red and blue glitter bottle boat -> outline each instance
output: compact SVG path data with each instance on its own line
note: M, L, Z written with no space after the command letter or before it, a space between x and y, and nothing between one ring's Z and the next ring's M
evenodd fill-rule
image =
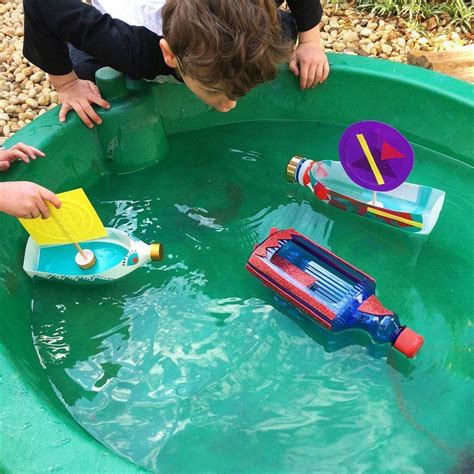
M423 344L423 337L401 324L396 314L384 308L375 295L375 280L371 277L296 231L292 229L280 230L272 229L268 238L256 246L248 260L246 268L266 285L326 329L336 331L347 329L360 329L368 332L375 342L381 344L388 343L408 357L414 357Z

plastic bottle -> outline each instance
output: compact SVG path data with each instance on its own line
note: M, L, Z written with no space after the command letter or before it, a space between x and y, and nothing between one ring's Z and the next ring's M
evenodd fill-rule
M408 357L414 357L423 344L423 337L400 323L398 316L383 306L375 295L375 280L371 277L340 258L292 229L278 231L272 228L268 238L256 246L247 263L247 269L281 296L327 329L334 331L349 329L359 329L368 332L374 341L380 344L391 343L393 347Z

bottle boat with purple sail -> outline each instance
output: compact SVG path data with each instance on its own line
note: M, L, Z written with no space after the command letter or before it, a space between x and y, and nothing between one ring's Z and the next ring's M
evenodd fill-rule
M444 203L445 192L431 187L406 182L414 163L414 152L409 142L399 131L387 124L375 121L363 121L354 123L345 130L340 139L338 149L339 161L313 161L296 156L292 158L287 167L287 176L289 180L310 188L317 198L335 207L414 233L429 234L435 226Z
M378 192L375 206L373 202L373 193L350 180L340 162L331 160L315 161L298 157L293 157L287 167L287 176L290 181L298 183L311 189L316 198L340 209L358 214L398 228L405 231L422 234L429 234L435 226L444 203L445 192L434 188L405 182L396 189L386 192Z

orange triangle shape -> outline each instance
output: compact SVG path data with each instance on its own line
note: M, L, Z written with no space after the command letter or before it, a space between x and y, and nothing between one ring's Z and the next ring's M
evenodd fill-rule
M381 160L387 160L392 159L405 158L405 155L403 154L398 150L386 142L383 142L381 156Z

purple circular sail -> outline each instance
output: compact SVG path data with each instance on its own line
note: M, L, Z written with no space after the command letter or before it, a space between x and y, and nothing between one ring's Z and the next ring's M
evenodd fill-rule
M353 124L344 131L339 143L339 156L341 163L351 180L362 187L376 191L388 191L396 188L404 182L412 170L414 158L414 153L410 144L402 134L389 125L375 121L361 121Z

